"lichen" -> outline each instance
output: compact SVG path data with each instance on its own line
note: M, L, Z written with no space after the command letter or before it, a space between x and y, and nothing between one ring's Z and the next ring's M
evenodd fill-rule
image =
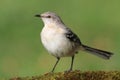
M21 77L17 77L9 79L12 80L120 80L120 71L87 71L83 72L79 70L75 70L75 71L68 72L64 72L52 73L47 73L43 75L39 76L27 77L22 77L24 78Z

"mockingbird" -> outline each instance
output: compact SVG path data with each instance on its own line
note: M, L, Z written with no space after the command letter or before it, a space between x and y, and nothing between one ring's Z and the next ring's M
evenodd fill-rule
M52 12L43 12L45 13L35 15L36 17L40 17L42 20L44 24L44 26L40 34L42 43L49 53L57 58L57 60L52 70L52 72L53 72L55 68L61 57L72 57L71 65L69 71L71 71L73 66L74 57L76 53L80 50L88 52L98 56L104 59L109 59L113 53L106 51L93 48L92 48L81 43L80 39L78 37L75 33L71 31L71 29L66 26L58 15Z

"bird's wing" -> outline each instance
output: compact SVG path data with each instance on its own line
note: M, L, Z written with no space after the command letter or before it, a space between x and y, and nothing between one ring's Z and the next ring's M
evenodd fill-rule
M73 33L69 28L65 34L68 39L72 42L79 44L81 44L81 42L77 35L74 33Z

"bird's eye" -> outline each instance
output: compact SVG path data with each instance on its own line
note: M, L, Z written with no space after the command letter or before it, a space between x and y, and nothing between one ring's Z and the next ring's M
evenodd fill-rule
M49 16L46 17L51 18L50 14Z

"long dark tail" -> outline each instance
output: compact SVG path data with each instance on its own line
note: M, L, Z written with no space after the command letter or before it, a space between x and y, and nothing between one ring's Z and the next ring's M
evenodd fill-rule
M101 50L89 47L85 45L82 45L83 50L87 52L89 52L100 57L104 59L110 59L111 55L113 55L113 53Z

